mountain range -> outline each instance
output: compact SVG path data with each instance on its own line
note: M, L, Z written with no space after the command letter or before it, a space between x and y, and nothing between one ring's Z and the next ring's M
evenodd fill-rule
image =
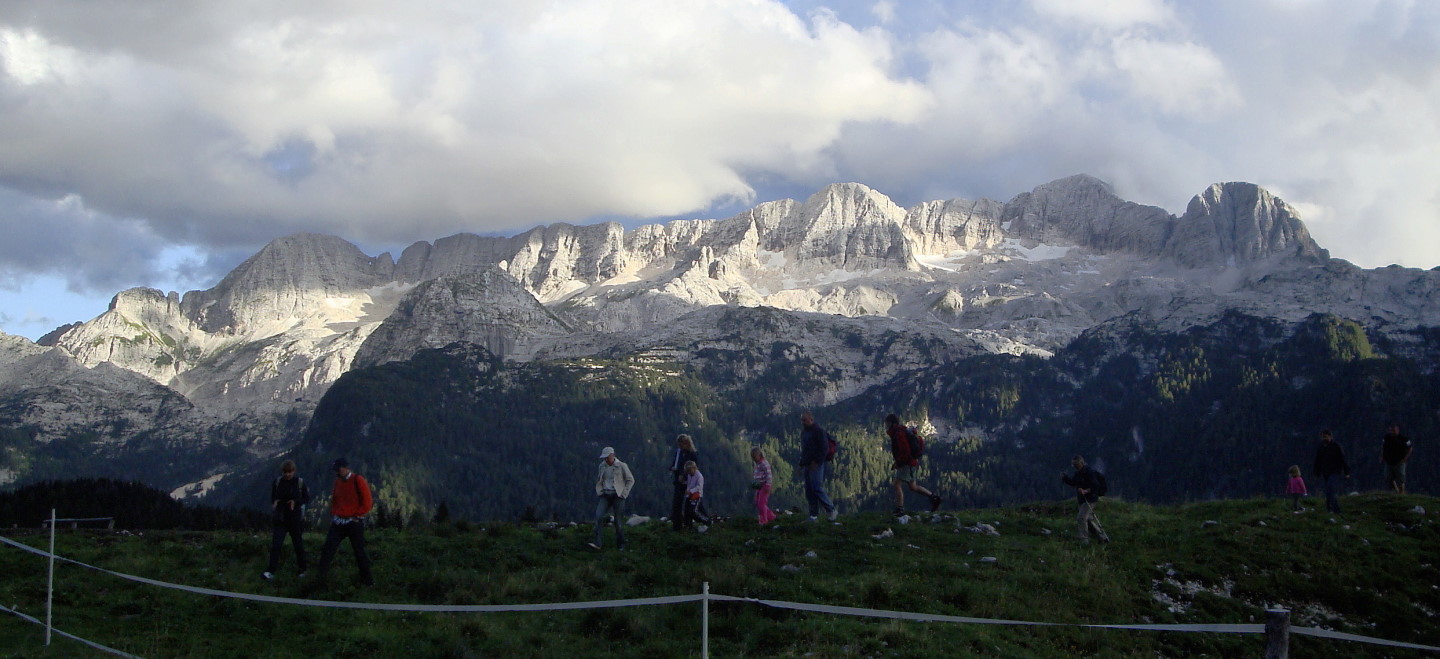
M646 365L685 380L684 413L658 417L674 423L708 424L721 447L767 444L790 452L793 416L801 409L825 410L854 442L876 428L851 412L903 411L936 434L937 444L973 458L1011 445L1087 451L1145 434L1132 417L1093 428L1128 436L1079 440L1062 428L1063 446L1032 435L1038 425L1075 422L1086 410L1132 397L1184 344L1202 352L1213 382L1268 364L1279 372L1355 362L1391 364L1425 392L1440 369L1440 269L1358 268L1317 246L1294 208L1253 183L1219 183L1202 190L1181 215L1123 200L1105 182L1083 174L1047 183L1007 201L951 199L903 207L860 183L831 184L805 200L770 201L726 220L682 220L627 229L618 223L543 226L508 238L460 234L371 257L340 237L304 234L276 239L207 290L179 293L140 288L123 291L93 320L59 328L36 342L0 334L0 486L69 475L133 477L185 496L215 495L245 502L241 484L285 454L316 462L336 449L340 419L386 408L387 389L335 386L346 378L409 378L402 366L420 358L430 373L459 373L435 360L491 365L489 379L462 378L470 406L504 398L509 417L546 416L552 409L502 395L474 397L512 378L574 379L556 374ZM1001 378L1027 372L1052 382L1033 391L1027 418L977 414L968 407L979 390L943 387L991 371ZM347 450L374 457L373 471L387 452L404 451L452 460L467 449L397 432L376 446L353 445L358 426L348 426ZM1387 397L1352 417L1379 424L1378 416L1398 414L1419 431L1435 429L1435 398L1408 410ZM983 496L940 451L936 476L979 501L1041 495L1042 483ZM402 415L375 412L398 430L440 416L425 403L449 398L429 390ZM1228 493L1211 481L1134 493L1159 499ZM398 496L392 503L407 510L436 505L446 477L427 477L428 494ZM1134 363L1121 382L1096 377L1122 356ZM1157 413L1148 398L1113 414ZM1206 410L1198 408L1173 422L1204 426ZM647 391L644 379L629 378L625 397ZM880 505L856 484L856 505ZM656 427L646 441L664 441L673 431ZM1234 393L1215 389L1202 408ZM1319 375L1288 384L1303 392Z

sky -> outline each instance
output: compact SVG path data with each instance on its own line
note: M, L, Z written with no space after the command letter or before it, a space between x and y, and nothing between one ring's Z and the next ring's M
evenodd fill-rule
M1190 198L1217 181L1257 182L1296 207L1321 247L1360 266L1440 266L1440 3L1427 0L1015 0L790 0L488 0L481 2L337 0L186 3L7 0L0 4L0 331L35 338L63 323L93 319L117 291L140 285L179 291L206 288L273 238L303 231L340 235L373 254L462 232L507 236L544 223L619 220L629 226L677 218L727 217L766 200L805 197L830 183L860 181L904 205L955 197L1005 200L1054 179L1083 172L1110 182L1119 196L1182 214Z

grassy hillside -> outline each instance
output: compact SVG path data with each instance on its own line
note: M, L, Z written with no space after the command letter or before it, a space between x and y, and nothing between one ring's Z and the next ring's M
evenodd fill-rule
M699 593L705 581L716 594L990 618L1082 623L1238 623L1262 621L1264 608L1280 604L1293 610L1295 624L1440 646L1440 568L1435 564L1440 538L1440 499L1369 493L1345 498L1346 514L1335 519L1317 510L1292 515L1285 501L1255 499L1159 507L1107 499L1100 513L1115 542L1085 547L1071 538L1073 500L947 513L903 525L877 513L843 516L841 525L799 523L796 516L782 516L778 528L760 530L748 519L734 518L703 534L677 534L657 522L631 529L629 551L589 551L589 526L548 530L534 525L457 523L372 532L377 587L352 586L353 562L343 549L328 587L294 579L290 564L275 584L261 581L269 535L238 532L64 532L59 539L60 554L122 572L217 589L295 597L400 603L499 604L595 600ZM57 573L56 625L63 630L146 657L309 656L699 656L700 604L549 613L433 614L346 611L235 601L158 589L66 566ZM1264 644L1261 636L965 625L874 620L769 609L753 604L711 603L712 656L934 657L939 656L1258 656ZM0 550L0 601L43 618L44 559L5 547ZM43 630L0 614L0 656L90 656L82 646L62 638L48 651L41 646ZM1426 653L1294 636L1291 656L1419 657ZM6 531L35 547L46 541L39 532ZM977 521L994 525L999 537L968 531ZM318 550L319 532L307 539Z

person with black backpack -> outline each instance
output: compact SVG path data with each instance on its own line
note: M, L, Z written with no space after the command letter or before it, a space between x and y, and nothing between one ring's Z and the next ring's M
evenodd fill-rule
M1077 537L1083 542L1088 544L1092 529L1101 543L1107 543L1111 540L1102 527L1095 513L1095 506L1099 498L1106 494L1108 487L1103 474L1088 467L1083 456L1077 455L1072 458L1072 465L1076 471L1073 477L1061 472L1062 482L1075 489L1079 506L1077 516Z
M308 562L303 543L303 532L304 528L303 507L310 501L310 494L304 481L296 475L296 464L291 460L285 460L281 466L282 475L273 482L271 491L272 507L272 542L267 570L262 573L263 579L272 580L279 567L286 535L291 537L296 555L299 577L304 577L308 569Z
M809 508L809 521L813 522L817 521L821 509L825 510L830 521L834 521L838 515L838 510L829 497L824 484L834 454L832 448L833 440L825 430L816 423L811 413L805 411L801 416L802 427L801 436L801 456L799 464L805 479L805 492Z
M895 494L895 516L905 515L905 490L916 492L928 498L931 513L937 511L943 499L917 483L916 472L920 459L924 454L924 440L914 429L903 425L895 413L885 416L886 432L891 441L891 451L895 461L892 468L895 472L892 480Z

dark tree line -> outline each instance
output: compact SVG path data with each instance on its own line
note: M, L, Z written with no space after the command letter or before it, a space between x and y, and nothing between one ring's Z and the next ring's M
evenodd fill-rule
M109 517L114 518L116 529L193 529L200 530L261 528L269 523L269 517L252 510L222 509L203 506L188 506L172 498L168 494L138 482L98 478L86 478L60 481L45 481L0 494L0 526L37 527L50 518L53 508L58 517L71 519Z

